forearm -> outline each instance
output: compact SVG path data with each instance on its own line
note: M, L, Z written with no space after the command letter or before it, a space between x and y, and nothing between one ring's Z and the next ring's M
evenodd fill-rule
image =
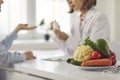
M59 39L60 38L54 37L53 39L55 44L56 44L58 48L62 49L64 52L65 46L65 42L64 41Z
M0 66L8 66L14 63L25 61L26 59L24 54L16 52L12 53L8 52L3 52L5 53L0 53Z
M74 45L76 45L75 41L72 41L70 37L67 41L64 41L57 38L54 38L55 45L56 43L58 47L63 50L66 54L67 55L73 55L75 50L76 50L77 46Z
M72 37L69 37L65 43L66 47L72 50L76 50L79 45L79 42L75 39L77 38L70 36Z
M6 38L1 41L1 44L8 50L10 47L12 43L17 37L17 33L16 32L12 32L11 34L6 37Z

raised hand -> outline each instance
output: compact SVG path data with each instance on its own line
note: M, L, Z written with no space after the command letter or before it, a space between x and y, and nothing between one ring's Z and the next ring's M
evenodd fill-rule
M53 21L50 23L51 29L54 29L52 30L56 29L60 30L60 26L56 20L54 21Z
M65 41L68 39L69 35L64 32L61 31L60 28L59 24L55 21L52 21L50 24L51 28L55 34L56 36L57 37L62 40Z
M15 32L19 32L21 30L32 30L36 28L36 26L28 26L28 24L18 24L16 28L15 27Z

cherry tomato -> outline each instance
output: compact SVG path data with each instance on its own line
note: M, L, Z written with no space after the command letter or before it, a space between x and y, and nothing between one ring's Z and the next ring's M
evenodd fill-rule
M94 59L100 59L101 57L101 53L97 51L93 51L90 58L93 60Z

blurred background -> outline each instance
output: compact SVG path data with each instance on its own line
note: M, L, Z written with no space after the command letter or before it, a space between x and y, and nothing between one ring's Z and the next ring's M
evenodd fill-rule
M69 33L70 27L69 28L72 19L71 15L67 12L69 11L68 5L66 0L4 0L4 4L2 6L2 12L0 12L0 40L4 38L6 36L20 23L27 23L30 25L36 25L38 28L36 30L30 31L21 31L17 40L16 40L12 49L22 49L23 45L24 46L28 47L25 49L53 49L57 47L55 45L51 47L54 43L53 44L52 37L55 35L50 30L46 32L46 30L49 26L49 23L54 20L57 20L62 28L60 29L68 33ZM107 15L110 23L111 29L111 40L114 41L120 41L120 35L119 37L120 31L119 32L120 28L120 8L119 10L120 4L120 0L97 0L97 9L101 11ZM47 33L49 33L51 38L49 41L45 41L44 39L44 35ZM40 21L44 19L45 25L43 26L38 25L42 22ZM32 45L30 46L27 45ZM32 48L33 47L35 48Z

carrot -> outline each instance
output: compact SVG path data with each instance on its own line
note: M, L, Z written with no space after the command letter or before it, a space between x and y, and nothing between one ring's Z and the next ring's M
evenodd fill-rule
M111 66L112 64L112 60L109 58L103 58L105 59L100 59L90 60L82 63L81 66Z

